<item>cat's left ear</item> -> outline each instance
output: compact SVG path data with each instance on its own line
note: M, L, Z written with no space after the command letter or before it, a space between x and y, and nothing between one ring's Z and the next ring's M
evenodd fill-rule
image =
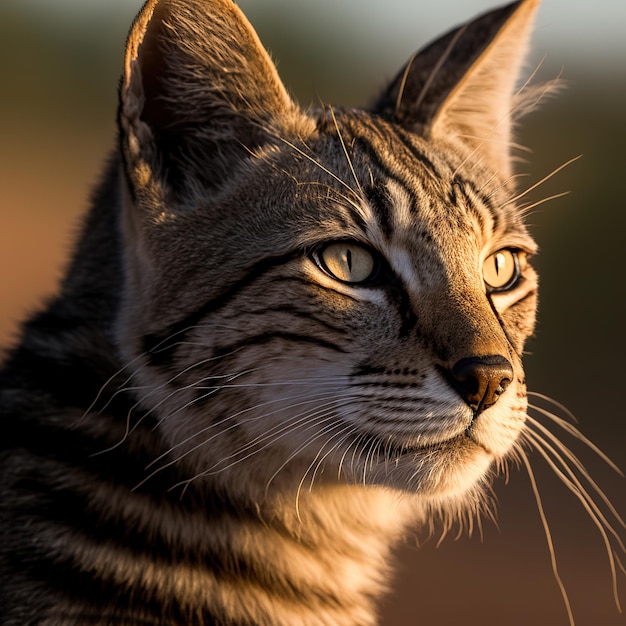
M458 138L475 151L477 158L486 158L487 164L507 178L511 172L510 148L512 141L512 126L518 105L515 92L517 83L525 58L534 16L540 0L522 0L492 11L450 32L415 55L386 90L374 108L375 112L414 132L433 138Z

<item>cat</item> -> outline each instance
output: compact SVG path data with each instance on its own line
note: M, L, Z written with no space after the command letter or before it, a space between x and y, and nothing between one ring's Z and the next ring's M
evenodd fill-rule
M1 466L0 624L7 625L185 625L364 626L376 623L376 601L388 586L391 548L412 528L472 519L489 510L489 484L511 458L527 463L525 446L540 447L542 432L529 417L521 352L536 323L537 277L530 262L536 247L524 224L523 192L516 191L512 152L514 123L552 88L551 84L516 91L538 0L524 0L496 9L457 28L415 54L368 109L300 108L293 102L250 24L232 0L147 0L129 34L120 91L118 148L108 163L57 297L26 323L1 372L0 412L4 421Z

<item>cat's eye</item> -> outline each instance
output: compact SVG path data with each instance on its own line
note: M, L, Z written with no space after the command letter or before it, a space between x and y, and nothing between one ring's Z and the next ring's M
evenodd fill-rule
M511 289L518 281L521 276L518 252L511 249L501 249L487 257L483 265L483 278L489 290L493 292L504 291Z
M321 268L334 278L344 283L359 284L372 280L378 272L378 263L373 253L367 247L352 241L341 241L328 244L321 248L315 253L314 258Z

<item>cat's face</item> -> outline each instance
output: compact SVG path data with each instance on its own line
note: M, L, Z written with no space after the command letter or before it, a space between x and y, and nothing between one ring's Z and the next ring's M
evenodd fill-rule
M176 462L189 479L241 476L264 487L286 483L296 487L324 481L382 485L437 498L467 493L486 476L491 465L510 453L526 419L526 397L520 352L534 325L537 282L527 258L535 248L522 223L507 173L480 144L466 144L450 131L454 114L428 126L416 118L413 129L384 113L384 98L378 112L324 110L316 114L296 112L285 100L271 114L283 124L259 120L259 111L235 112L223 132L199 131L185 119L176 132L158 133L163 112L145 109L143 119L128 104L121 125L129 138L125 158L132 187L126 198L127 288L119 329L119 346L135 372L141 405L155 416L169 451L162 463ZM141 59L145 28L154 40L162 31L157 19L183 26L171 12L135 26L137 42L131 38L126 100L131 103L141 77L132 74L151 70ZM243 29L240 14L230 4L219 16ZM282 93L271 78L251 88L258 92ZM245 133L249 143L240 152L243 117L254 117Z

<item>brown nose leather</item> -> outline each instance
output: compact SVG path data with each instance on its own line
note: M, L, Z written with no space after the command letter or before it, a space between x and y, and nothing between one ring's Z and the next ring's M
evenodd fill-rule
M500 396L513 379L513 370L509 361L504 357L497 355L492 356L472 357L459 360L451 369L451 381L453 385L467 404L477 414L495 404Z

